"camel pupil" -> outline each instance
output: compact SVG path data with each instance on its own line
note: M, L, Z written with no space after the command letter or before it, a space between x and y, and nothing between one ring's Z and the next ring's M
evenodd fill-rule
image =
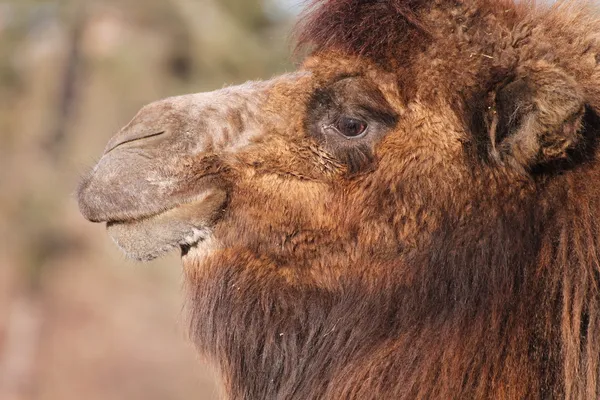
M342 117L338 122L337 127L338 131L344 136L349 138L353 138L357 137L361 135L366 131L367 127L367 123L358 119L353 118L349 117Z

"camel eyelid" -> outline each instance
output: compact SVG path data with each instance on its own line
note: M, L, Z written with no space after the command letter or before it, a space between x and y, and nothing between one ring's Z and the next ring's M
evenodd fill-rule
M337 134L343 138L347 140L354 140L363 138L368 132L368 124L365 123L366 127L364 131L360 135L354 136L347 136L342 133L337 127L336 124L338 123L337 120L335 124L325 124L321 125L322 132L323 131L331 130L333 131Z

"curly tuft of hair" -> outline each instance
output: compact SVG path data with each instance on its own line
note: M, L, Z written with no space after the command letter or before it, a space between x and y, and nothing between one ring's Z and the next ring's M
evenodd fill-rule
M306 9L296 28L297 43L298 49L310 48L313 52L336 51L362 57L366 57L381 64L400 60L407 55L404 44L419 44L427 42L430 35L426 26L420 19L421 11L430 7L432 0L384 0L380 1L358 0L340 0L336 1L314 0Z

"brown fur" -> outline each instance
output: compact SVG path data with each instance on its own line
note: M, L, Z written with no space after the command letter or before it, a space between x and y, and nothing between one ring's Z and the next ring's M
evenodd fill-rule
M233 398L261 399L280 398L314 399L321 398L430 398L447 399L598 398L600 365L599 258L600 209L596 161L558 176L521 176L508 168L475 173L465 182L466 171L452 171L445 160L425 160L444 137L422 144L424 158L415 162L417 143L386 143L397 150L394 159L381 158L377 175L355 182L359 199L331 200L332 210L313 210L318 216L294 216L294 235L269 231L283 219L291 219L272 210L256 212L268 219L236 220L233 225L257 224L251 231L261 238L223 239L233 247L202 262L202 268L188 267L195 335L202 351L218 360ZM412 96L430 102L466 117L460 105L495 85L495 73L503 77L533 54L577 73L582 70L570 55L578 50L554 42L585 41L586 29L562 22L558 11L538 13L504 3L494 6L402 2L328 1L308 16L299 41L313 44L319 59L308 64L326 75L331 52L369 58L402 71L398 76L400 89L413 88ZM238 196L245 204L282 204L275 198L257 198L254 186ZM444 132L445 117L413 112L438 132ZM410 172L398 164L401 148L411 152ZM371 203L379 214L364 214L365 209L346 209L346 205ZM337 227L334 221L309 221L332 214L344 217ZM344 73L334 54L331 75ZM588 121L597 130L599 121L591 115ZM272 243L276 249L260 247L259 243ZM556 34L556 20L564 30ZM283 184L281 192L294 190ZM417 17L426 8L430 15ZM441 63L432 68L432 58ZM415 132L420 122L412 121Z
M429 36L428 31L420 19L418 14L431 6L431 0L405 0L383 1L347 0L337 1L315 0L306 10L298 26L298 47L312 46L317 53L335 50L351 55L367 57L382 64L392 63L396 67L406 61L404 57L415 53L409 48L415 45L425 45Z
M201 211L214 219L204 242L195 240L183 246L192 335L201 353L219 368L230 399L598 399L600 395L600 172L597 143L600 132L600 20L585 3L568 3L550 8L492 0L316 0L299 29L300 44L313 49L296 77L278 80L241 102L238 92L214 94L229 99L196 113L205 121L216 121L217 110L227 137L261 128L261 135L246 135L248 144L228 151L224 144L186 158L187 165L173 157L178 176L215 176L227 199ZM369 135L351 140L328 132L330 117L357 114L369 122ZM88 187L101 187L94 175L82 187L79 201L90 219L100 211L116 215L116 200L92 209ZM106 156L105 164L126 156L127 148ZM238 112L218 111L239 104ZM200 190L189 185L177 192Z

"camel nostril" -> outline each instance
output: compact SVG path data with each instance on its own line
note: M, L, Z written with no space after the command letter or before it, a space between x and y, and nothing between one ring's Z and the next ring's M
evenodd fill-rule
M109 142L104 153L106 154L118 147L132 142L138 141L155 137L162 135L166 133L166 131L161 131L154 133L144 133L146 134L135 133L123 135L118 135L112 138Z

